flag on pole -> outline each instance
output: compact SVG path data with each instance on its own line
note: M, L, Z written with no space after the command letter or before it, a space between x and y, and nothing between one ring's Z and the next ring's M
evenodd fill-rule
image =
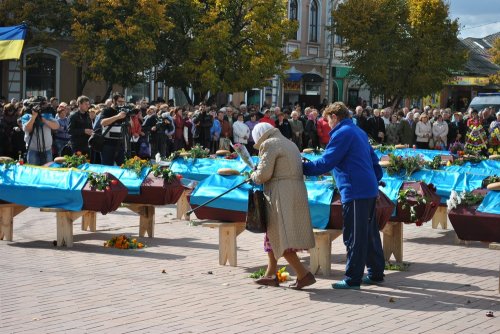
M26 25L22 24L21 25L6 27L0 27L0 60L11 59L20 59L26 33Z

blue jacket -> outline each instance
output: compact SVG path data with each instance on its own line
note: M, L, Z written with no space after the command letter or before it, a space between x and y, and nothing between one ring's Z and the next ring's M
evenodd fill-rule
M366 133L355 125L351 119L343 119L335 128L330 131L330 139L321 158L313 162L308 162L303 164L303 170L305 175L312 176L321 175L333 170L333 173L336 183L341 195L342 202L346 203L356 199L360 199L373 198L378 196L378 182L382 177L383 172L379 164L379 161L368 141Z

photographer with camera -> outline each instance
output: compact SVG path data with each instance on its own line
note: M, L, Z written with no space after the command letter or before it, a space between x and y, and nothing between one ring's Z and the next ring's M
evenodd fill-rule
M25 134L24 138L27 145L27 163L34 165L43 165L48 162L52 161L52 130L57 130L59 127L59 123L52 117L51 108L49 110L47 100L43 97L36 97L28 100L24 106L25 110L24 114L21 119L22 121L22 127Z
M80 96L77 100L77 104L78 108L76 112L72 114L69 118L68 132L71 136L70 141L74 153L80 151L81 153L90 157L90 149L88 143L89 138L93 133L92 126L92 122L88 113L88 109L90 108L90 99L85 96Z
M100 123L102 127L102 132L104 134L104 144L101 153L101 163L104 165L108 165L113 166L115 163L119 166L124 163L126 151L129 145L128 127L130 126L130 114L131 110L125 105L125 97L119 93L113 96L113 103L111 107L102 110Z

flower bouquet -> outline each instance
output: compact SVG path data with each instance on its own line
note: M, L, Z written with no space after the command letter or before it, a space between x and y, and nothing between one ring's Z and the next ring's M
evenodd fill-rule
M231 144L231 145L242 161L252 170L256 168L251 156L246 148L243 144L237 143L235 144Z
M104 247L108 248L129 249L141 249L145 247L146 246L142 243L137 241L137 239L133 239L125 235L118 235L120 236L116 236L109 240L104 243Z
M449 149L451 153L456 155L460 155L459 151L460 152L464 151L464 144L458 141L455 141L450 147Z
M120 167L123 169L128 169L135 172L136 173L139 178L141 174L144 167L146 167L150 166L150 164L148 160L141 159L137 156L134 157L125 161Z
M60 163L63 168L76 168L79 166L88 162L87 155L83 155L80 151L77 151L76 153L70 156L65 154L64 158L64 162Z

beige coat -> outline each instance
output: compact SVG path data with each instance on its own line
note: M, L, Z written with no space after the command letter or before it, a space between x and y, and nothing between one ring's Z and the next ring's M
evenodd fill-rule
M263 134L255 146L259 151L260 161L256 170L251 177L255 184L264 184L264 194L266 198L266 207L268 220L267 233L276 259L280 258L286 250L291 248L300 249L309 249L315 247L307 196L307 192L303 178L303 173L300 153L296 145L282 135L278 129L272 129Z

